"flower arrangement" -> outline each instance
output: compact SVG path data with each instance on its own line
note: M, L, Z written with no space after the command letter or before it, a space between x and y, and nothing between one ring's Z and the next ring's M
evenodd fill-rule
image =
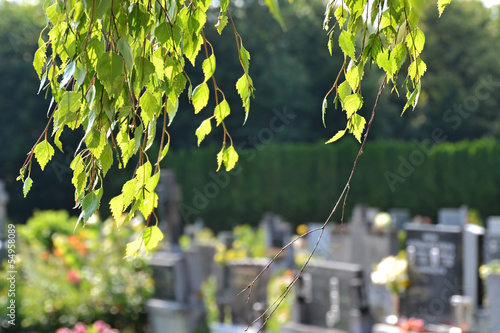
M500 260L496 259L491 261L489 262L491 263L485 264L480 266L479 271L480 276L484 281L491 274L500 274Z
M65 328L60 328L55 332L58 333L120 333L120 331L112 328L107 324L103 321L99 320L92 324L94 325L88 326L80 322L75 325L73 329Z
M371 274L371 281L375 284L385 285L388 290L392 293L398 295L405 291L409 284L409 279L407 271L408 265L405 251L400 251L397 256L389 256L385 258L379 263L376 266L374 270Z

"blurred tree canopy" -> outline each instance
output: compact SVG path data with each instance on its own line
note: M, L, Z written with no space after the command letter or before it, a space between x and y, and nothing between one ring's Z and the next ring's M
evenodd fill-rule
M422 23L427 38L422 57L428 65L419 104L416 110L399 117L406 100L393 94L384 94L371 133L371 139L424 139L429 137L433 129L440 128L446 131L449 140L455 141L467 138L490 137L498 138L500 134L500 121L499 117L500 95L493 90L500 88L500 60L496 55L500 41L498 37L500 24L498 8L487 9L478 1L453 1L439 20L434 1L426 7ZM325 130L321 120L321 101L344 60L337 45L331 57L326 47L328 38L321 28L326 4L321 0L295 0L290 4L283 2L282 13L287 29L283 32L279 23L268 14L269 9L258 0L247 0L230 5L246 47L252 55L251 73L256 90L252 105L252 113L244 127L238 126L244 121L244 113L227 120L235 143L260 144L258 132L267 127L276 114L273 110L281 112L285 109L297 117L272 137L273 142L314 142L328 138L332 130ZM0 151L0 177L5 180L10 194L9 215L13 220L24 221L35 208L68 208L73 206L70 163L79 142L70 133L64 134L65 154L56 153L43 176L35 175L38 181L34 186L28 200L23 200L20 187L14 180L25 157L43 129L47 120L48 100L44 100L43 91L37 96L39 85L32 63L39 33L45 24L41 6L11 3L0 0L0 98L0 122L7 125L0 132L0 141L5 148ZM233 33L226 29L214 44L217 61L217 77L230 105L241 103L233 84L241 74L240 64L234 60L236 54ZM197 114L199 121L193 122L191 106L180 104L176 119L169 131L176 138L171 147L176 150L193 147L197 144L194 132L204 117ZM379 69L374 68L365 74L364 83L365 105L360 113L367 115L384 74ZM329 112L326 120L341 127L343 115L338 112ZM485 89L491 93L487 99L478 98L476 90L489 81ZM217 34L214 28L206 31L208 41L215 39ZM124 177L112 181L116 188L111 192L117 192ZM206 18L214 24L218 16L215 12ZM219 139L215 135L205 138L207 144ZM196 78L197 73L188 73Z

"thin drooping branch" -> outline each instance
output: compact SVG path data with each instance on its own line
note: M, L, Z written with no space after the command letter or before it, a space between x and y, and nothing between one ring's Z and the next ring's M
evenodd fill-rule
M369 132L373 122L381 96L387 83L387 74L381 83L371 114L364 137L347 181L335 205L327 218L321 227L316 228L305 233L292 240L281 249L254 279L251 283L246 286L237 296L248 290L249 292L247 301L249 301L252 290L255 284L270 267L279 256L285 250L298 240L305 236L317 231L321 231L314 247L308 256L306 261L282 294L258 317L253 322L249 324L249 327L253 325L264 318L264 321L257 331L260 332L265 326L270 317L271 317L278 308L283 300L289 293L302 274L309 263L317 248L327 225L343 199L343 207L345 206L350 186L351 181L355 172L359 159L363 153L364 148L366 144ZM344 215L344 209L342 209L341 217L341 221L343 221Z

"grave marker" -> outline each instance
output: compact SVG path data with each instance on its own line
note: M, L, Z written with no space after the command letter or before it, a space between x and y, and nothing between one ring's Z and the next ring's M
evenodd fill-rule
M432 324L450 324L452 320L452 311L450 301L452 295L462 295L463 285L463 270L462 231L460 227L451 225L425 225L409 223L405 225L407 236L406 245L410 283L407 293L407 316L421 318Z
M267 288L270 276L269 270L265 272L252 288L250 299L248 301L248 290L239 296L235 296L249 285L255 278L270 261L267 259L260 259L246 258L231 261L228 265L229 271L229 286L232 297L230 303L231 307L233 324L245 325L249 325L267 309ZM256 326L261 327L258 323Z

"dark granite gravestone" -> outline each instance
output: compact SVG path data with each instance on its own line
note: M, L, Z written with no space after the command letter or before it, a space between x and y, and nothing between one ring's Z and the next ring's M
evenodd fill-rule
M230 302L233 324L244 325L249 325L267 309L267 289L270 276L269 270L265 272L259 280L255 284L251 292L250 300L248 297L248 290L239 296L235 296L240 292L247 287L269 262L269 259L256 259L246 258L244 259L231 261L228 265L229 275L229 287L232 298Z
M360 311L366 311L366 296L358 284L363 275L361 266L355 264L327 261L315 261L309 263L298 282L296 289L297 299L292 320L301 324L318 327L339 329L349 331L352 321L351 310L356 307L360 307Z
M406 316L420 318L431 324L449 324L453 321L450 300L453 295L461 295L463 291L462 227L448 225L424 225L411 223L405 225L407 235L406 246L409 270L410 285L407 292Z

